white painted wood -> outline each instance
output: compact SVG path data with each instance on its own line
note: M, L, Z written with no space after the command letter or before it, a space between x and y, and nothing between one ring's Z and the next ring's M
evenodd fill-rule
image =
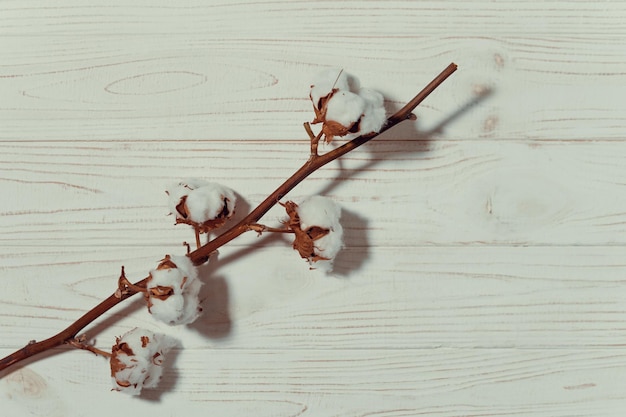
M307 96L310 77L321 68L340 65L386 95L389 111L399 107L452 60L461 68L418 109L418 122L409 122L316 173L288 196L296 200L313 193L328 194L343 204L347 246L330 277L310 270L282 238L245 235L228 246L202 271L204 319L190 328L171 328L152 322L140 299L114 309L85 331L98 347L108 349L120 333L139 325L170 333L184 342L158 389L138 399L111 392L106 360L65 348L0 375L0 407L3 416L218 415L293 416L623 416L626 405L626 304L624 248L626 124L626 3L574 1L276 1L272 2L166 1L105 2L62 0L50 4L25 0L0 3L0 357L63 328L113 291L121 264L132 279L142 279L165 253L181 253L191 234L166 216L164 186L182 177L201 176L232 185L242 196L241 216L304 162L308 151L302 124L313 117ZM276 208L266 215L267 223L277 225L283 214Z

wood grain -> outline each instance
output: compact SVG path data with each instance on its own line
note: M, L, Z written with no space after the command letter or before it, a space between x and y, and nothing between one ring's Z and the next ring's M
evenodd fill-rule
M624 232L626 195L623 191L626 174L626 144L618 141L534 142L481 140L468 146L463 141L398 141L390 133L318 172L287 197L300 202L306 195L321 193L337 199L344 207L344 220L352 246L507 245L622 245L626 243ZM180 142L157 141L148 143L36 142L0 143L0 183L11 198L0 202L1 242L6 245L62 245L87 247L119 245L122 236L126 246L176 245L193 239L188 229L180 225L175 227L166 207L165 187L182 178L197 176L227 184L243 196L239 215L245 214L251 205L256 205L307 159L307 142L224 141ZM286 213L278 207L267 215L267 223L277 226ZM252 236L234 244L248 244L256 239Z
M86 337L105 350L125 331L138 325L177 336L185 348L175 351L159 388L138 399L111 392L107 362L88 353L62 348L0 376L0 406L3 416L213 415L378 417L439 416L622 417L626 408L626 290L625 236L626 120L626 3L575 1L271 1L239 2L187 0L178 2L61 0L45 5L32 0L0 1L0 356L60 330L113 291L122 264L131 279L142 279L165 253L183 253L182 241L193 241L191 233L167 216L164 187L181 178L198 176L230 185L240 194L239 217L271 192L307 158L308 148L302 123L314 118L307 95L312 75L332 65L358 75L363 85L383 91L389 112L398 108L451 61L460 70L418 108L418 121L404 123L374 142L317 172L288 196L296 201L310 194L328 194L342 205L347 248L338 257L332 276L311 271L282 237L243 235L201 269L204 316L195 326L173 328L153 322L140 299L116 308L86 329ZM284 214L277 208L266 215L267 224L276 225Z
M625 8L621 3L553 2L432 2L392 1L381 7L374 2L286 2L228 3L184 2L175 6L151 2L130 7L126 3L110 2L103 4L65 1L56 7L40 8L35 2L7 2L0 16L0 49L5 51L0 72L0 92L4 100L0 107L0 140L78 140L291 139L302 136L301 123L313 118L307 98L311 75L327 66L340 66L359 75L363 84L384 91L391 107L405 101L451 61L457 62L462 70L423 106L419 127L426 132L434 131L442 138L467 140L487 137L513 139L620 139L625 126L625 103L626 47L620 14ZM449 117L456 123L441 127Z

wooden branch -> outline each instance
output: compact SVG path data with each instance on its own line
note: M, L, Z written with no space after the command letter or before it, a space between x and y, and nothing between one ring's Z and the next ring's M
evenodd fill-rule
M245 232L254 229L254 225L276 204L291 190L311 174L325 165L375 138L404 120L411 119L413 110L458 68L453 62L401 109L388 118L380 132L358 137L323 155L319 155L312 151L309 160L244 218L240 222L211 241L188 254L194 265L200 265L207 261L211 253ZM0 359L0 372L28 358L58 346L65 344L76 347L73 343L67 343L72 341L80 331L113 307L136 294L146 287L148 277L134 284L124 285L125 276L122 269L122 274L120 278L120 288L61 332L45 340L38 342L33 341L22 348L4 358Z

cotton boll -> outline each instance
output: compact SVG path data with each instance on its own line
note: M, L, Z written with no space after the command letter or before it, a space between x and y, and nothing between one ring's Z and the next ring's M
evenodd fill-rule
M374 132L379 132L383 126L387 119L386 116L386 111L384 107L384 99L381 93L370 89L361 89L359 92L359 96L363 98L367 104L360 123L360 129L359 133L362 135Z
M365 110L366 106L365 100L357 94L347 91L338 91L327 103L326 121L334 121L339 123L348 129L355 123L357 122Z
M186 256L168 256L150 273L147 285L147 291L146 295L149 312L157 319L171 325L189 324L196 320L201 311L199 297L199 292L202 284L197 275L197 270Z
M193 226L197 233L206 233L224 224L234 213L236 202L236 196L232 189L219 184L197 179L189 179L178 183L168 188L170 213L176 214L176 223L184 223Z
M366 103L364 99L357 94L347 91L339 91L333 95L326 104L326 111L324 117L324 123L322 129L327 143L330 143L335 136L346 137L352 133L359 131L359 125L361 117L366 108Z
M209 184L207 181L195 178L190 178L171 185L165 190L169 197L168 202L170 213L174 213L178 217L182 215L178 210L178 208L184 198L193 190Z
M314 253L319 258L313 259L309 259L309 263L316 269L319 269L325 272L330 272L333 266L334 260L338 253L343 247L343 228L339 222L338 222L329 229L329 233L314 242Z
M314 241L314 253L320 258L316 260L309 260L312 266L329 273L332 268L334 259L343 246L343 228L339 221L341 209L332 199L320 196L311 196L298 207L301 229L308 230L312 227L319 227L327 229L329 232L320 238Z
M387 120L386 113L384 106L384 98L379 92L369 89L360 89L358 94L365 102L363 113L360 118L357 132L350 133L342 137L347 140L350 140L363 135L379 132Z
M176 340L167 336L153 333L149 331L135 328L116 340L116 344L112 348L112 355L110 359L111 374L114 390L121 391L133 395L139 395L143 388L153 388L157 386L162 374L164 358L167 353L178 344Z
M331 272L334 259L343 246L343 228L339 222L341 209L333 200L320 196L311 196L295 208L297 215L297 222L295 222L304 233L297 232L294 247L299 250L301 256L307 259L312 266L325 272Z
M311 86L310 97L313 104L319 111L321 108L321 99L331 95L334 89L339 90L350 90L349 79L347 74L343 70L336 68L331 68L319 73L315 78Z
M207 183L207 184L195 189L188 194L185 203L188 219L197 223L203 223L215 220L219 218L230 218L233 214L236 201L236 196L232 190L219 184L213 183Z
M327 197L315 195L309 197L300 204L297 208L297 212L299 216L301 229L305 230L312 226L318 226L324 228L329 228L339 223L341 209L337 203L331 199Z

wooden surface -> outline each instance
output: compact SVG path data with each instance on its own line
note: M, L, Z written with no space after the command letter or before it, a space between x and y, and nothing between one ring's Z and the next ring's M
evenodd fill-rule
M385 94L389 111L398 108L450 62L457 62L460 70L422 105L417 123L408 122L312 176L288 196L293 199L320 192L342 203L347 246L330 277L309 270L281 238L244 236L225 248L203 272L205 316L190 328L170 328L152 321L139 300L115 309L85 331L101 348L110 348L116 336L137 325L169 333L183 341L157 390L137 399L111 391L107 361L85 352L61 348L0 376L1 416L335 416L339 417L470 416L624 416L626 409L626 2L614 1L256 1L54 1L0 1L0 355L5 356L33 339L40 340L60 330L113 291L122 264L131 278L141 279L165 253L182 253L181 242L193 236L167 216L164 186L182 177L199 176L225 183L241 194L243 215L305 161L308 150L302 123L314 118L307 97L311 76L330 65L342 67ZM265 223L277 224L281 210L271 210Z

